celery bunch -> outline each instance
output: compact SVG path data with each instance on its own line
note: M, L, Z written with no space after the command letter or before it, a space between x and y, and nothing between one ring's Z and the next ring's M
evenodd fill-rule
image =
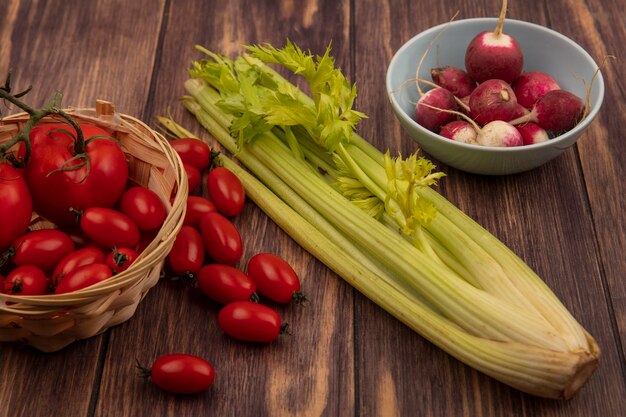
M255 176L222 155L221 162L241 178L250 197L296 241L370 299L429 340L463 362L503 382L528 393L551 398L571 398L596 369L600 351L595 341L578 323L541 279L502 243L431 188L443 176L432 163L416 153L405 158L383 154L354 132L358 121L366 115L352 109L357 90L336 67L328 49L323 56L314 56L289 42L280 50L269 45L248 47L248 53L232 60L197 46L209 58L193 62L183 102L207 130ZM309 96L266 64L277 64L307 80ZM161 117L162 123L180 137L190 133L172 121Z

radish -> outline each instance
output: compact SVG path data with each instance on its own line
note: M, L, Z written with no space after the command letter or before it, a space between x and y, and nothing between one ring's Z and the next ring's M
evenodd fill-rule
M543 95L535 104L530 113L511 121L511 124L516 125L528 122L535 122L545 130L555 132L564 132L569 130L575 126L581 119L585 107L583 101L575 95L565 90L552 90Z
M518 103L516 107L515 111L511 118L512 119L521 117L526 115L530 113L530 110Z
M477 130L469 123L465 121L459 120L454 121L450 122L441 127L439 134L440 135L452 140L464 143L476 144Z
M493 32L487 31L482 32L475 36L470 42L467 48L465 56L465 64L467 72L471 78L480 83L490 79L502 79L508 83L512 82L520 76L523 68L523 55L520 47L517 41L511 36L502 32L507 6L507 0L503 0L501 11L499 18L498 24Z
M515 126L521 135L524 145L529 145L544 142L549 140L549 136L545 129L542 128L534 122L530 122Z
M479 131L476 139L478 144L485 146L508 147L519 146L523 145L523 140L519 131L512 125L504 121L499 120L495 120L488 123L483 127Z
M437 87L423 94L416 105L416 121L425 128L432 131L438 131L441 126L455 119L455 115L451 113L441 110L457 110L457 104L454 95L449 91L441 87Z
M431 68L431 76L433 81L439 86L451 91L456 97L461 98L469 96L476 86L476 82L470 78L466 72L460 68L448 66L436 68Z
M451 110L445 110L445 112L456 115L464 119L470 124L472 125L477 133L476 140L477 144L485 146L510 147L523 145L523 141L520 132L512 124L499 120L495 120L488 123L482 128L472 119L460 112ZM431 107L425 103L424 106Z
M517 104L517 100L513 91L507 82L499 79L490 79L479 85L472 93L469 98L470 116L478 123L483 125L494 120L512 120L518 113L519 109Z
M525 72L512 83L512 88L517 98L518 102L523 106L529 109L534 105L536 101L549 91L560 89L558 83L549 75L547 73L535 71L536 72Z

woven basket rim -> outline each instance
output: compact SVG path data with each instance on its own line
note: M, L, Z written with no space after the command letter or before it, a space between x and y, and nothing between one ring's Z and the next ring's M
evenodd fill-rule
M113 131L131 133L144 139L150 138L149 144L163 154L174 169L177 191L164 223L150 243L128 269L106 280L83 289L65 294L50 294L35 296L23 296L0 293L0 314L8 314L29 316L48 315L90 303L124 289L135 281L141 280L151 269L165 258L164 249L170 246L182 226L186 208L186 196L188 192L187 180L182 161L163 135L151 128L138 118L122 113L116 113L107 118L97 117L95 108L66 108L65 111L80 122L88 122ZM0 119L0 127L10 124L25 122L29 117L28 113L22 112L5 116ZM51 123L58 122L60 118L47 116L39 123Z

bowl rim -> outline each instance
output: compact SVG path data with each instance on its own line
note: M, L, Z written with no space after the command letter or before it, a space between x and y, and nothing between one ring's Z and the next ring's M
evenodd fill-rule
M546 147L554 147L582 133L596 117L603 103L605 86L602 71L590 54L581 46L570 38L550 28L531 22L507 18L506 23L530 28L558 38L567 43L599 70L594 82L598 89L597 99L590 104L590 110L588 115L572 129L558 136L543 142L527 145L511 147L503 147L469 144L451 140L424 128L405 112L396 97L397 88L392 85L391 73L402 55L419 39L440 31L449 26L456 26L469 23L494 24L498 21L498 17L480 17L463 19L443 23L425 30L415 35L405 42L394 54L387 68L385 85L388 98L397 116L424 133L431 136L433 140L440 140L452 146L456 146L463 149L488 151L496 153L519 152ZM573 143L565 146L570 147Z

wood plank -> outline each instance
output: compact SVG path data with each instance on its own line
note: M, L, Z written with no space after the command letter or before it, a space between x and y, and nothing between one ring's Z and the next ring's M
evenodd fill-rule
M112 334L96 412L97 416L142 414L142 410L150 410L151 415L170 416L224 415L285 416L350 416L354 414L353 346L352 339L352 289L294 243L252 203L247 203L245 211L233 221L242 233L245 251L240 267L254 254L263 251L276 253L286 259L301 275L303 289L311 301L304 306L277 307L294 334L267 346L250 345L233 341L224 335L215 324L219 306L200 295L196 289L165 280L157 285L138 309L137 317ZM171 2L162 52L159 61L152 115L165 114L169 108L176 119L181 121L193 131L207 137L176 100L184 93L185 70L193 59L201 56L190 49L197 42L212 50L231 56L240 51L243 44L266 42L281 46L287 38L315 51L321 51L332 40L335 53L343 63L349 63L347 3L285 1L278 5L270 1L255 2L245 1L216 2L209 7L193 1ZM214 364L217 373L214 385L208 392L186 398L168 395L150 384L132 377L135 355L146 364L158 355L175 351L191 353L204 357ZM120 392L127 400L119 402Z
M356 316L369 318L364 322L355 322L357 357L358 412L364 416L426 415L431 416L467 415L497 416L501 415L566 416L606 415L617 416L624 407L624 377L620 368L621 358L615 343L616 335L610 325L612 312L605 299L601 270L597 257L594 225L588 209L586 193L575 150L571 149L552 162L532 172L506 177L487 177L468 174L443 166L449 176L442 181L441 192L510 247L536 270L586 328L596 337L603 349L602 363L597 373L577 397L570 402L552 402L522 394L490 379L455 360L426 342L364 299L357 296ZM405 41L426 28L448 21L456 10L460 11L459 18L496 16L498 12L495 2L472 2L448 1L436 7L424 2L357 2L355 12L355 78L360 91L358 107L371 117L361 123L360 131L380 148L389 147L407 154L417 148L400 128L388 106L384 84L385 70L393 54ZM541 2L521 5L510 3L509 17L545 24L548 20ZM563 2L551 2L551 11L565 21L574 18ZM374 383L382 378L386 384ZM367 343L370 339L383 343Z
M0 2L0 76L3 80L8 67L13 69L13 86L18 90L32 84L35 89L24 98L30 103L39 106L57 89L65 93L65 105L78 106L93 106L97 97L114 101L121 112L139 115L145 107L163 3L150 2L151 8L143 2L110 1L106 2L85 2L81 1L49 2L9 0ZM5 344L0 347L0 416L88 415L97 395L102 361L108 338L108 334L72 344L58 353L46 354ZM142 25L135 24L140 15Z
M584 176L584 184L586 188L601 260L601 270L605 280L606 290L615 318L615 324L621 336L622 363L626 363L626 283L623 277L626 270L626 258L623 254L623 249L626 245L626 187L621 179L626 175L626 144L622 139L623 115L626 109L623 98L626 91L626 86L622 76L626 71L626 65L620 57L607 61L602 69L606 85L604 102L601 112L585 137L577 142L577 148ZM550 5L548 9L550 13L553 28L566 34L585 48L599 64L607 55L618 55L626 38L626 29L624 25L623 12L614 13L610 10L620 10L624 7L617 2L596 1L588 2L564 2L572 19L562 19L559 12Z

